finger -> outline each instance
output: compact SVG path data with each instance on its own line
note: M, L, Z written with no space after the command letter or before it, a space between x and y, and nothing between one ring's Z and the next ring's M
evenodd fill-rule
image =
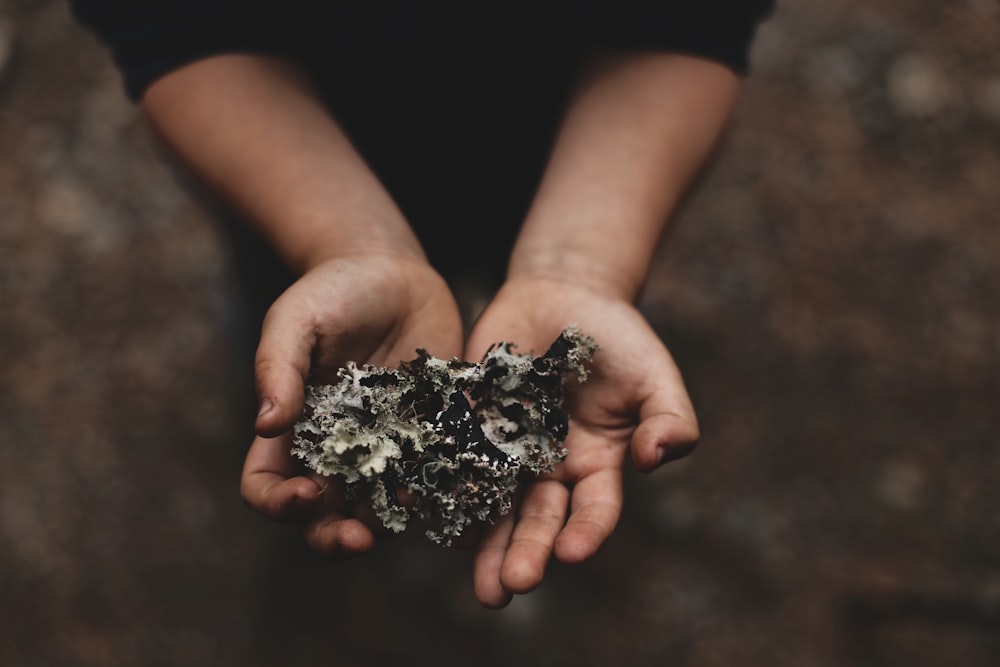
M640 422L631 437L631 450L633 462L637 469L643 472L651 472L664 463L687 455L695 448L700 436L695 412L678 373L673 371L654 375L661 379L640 406Z
M287 520L304 515L319 505L321 498L321 487L311 480L297 475L298 471L289 451L290 437L268 439L257 436L254 440L246 457L241 478L241 494L246 503L264 515L277 520Z
M632 458L637 469L643 472L651 472L664 463L684 457L691 453L697 445L699 438L699 429L693 413L683 414L670 412L652 415L642 419L632 436L631 443Z
M688 417L676 414L659 414L643 420L632 435L632 454L636 468L643 472L650 472L664 463L682 458L694 451L699 439L699 429L693 416Z
M512 600L512 594L502 586L500 574L514 527L514 518L512 514L508 514L486 530L474 558L474 572L473 576L475 596L480 603L487 608L498 609L505 607Z
M556 540L555 553L559 560L566 563L579 563L592 556L613 531L621 514L623 498L622 491L622 479L620 470L616 468L599 470L582 479L575 485L572 493L571 512L568 521Z
M345 517L338 512L327 512L307 523L303 531L304 538L311 548L325 556L348 555L369 551L374 545L375 539L373 532L358 519Z
M272 437L290 429L300 415L303 403L305 381L308 376L312 351L316 341L316 335L311 320L279 299L268 312L263 324L255 361L255 375L260 407L255 426L260 435Z
M526 490L522 498L516 525L502 566L501 581L505 589L514 593L525 593L531 591L541 583L557 537L565 524L569 495L568 489L560 482L551 480L532 483Z

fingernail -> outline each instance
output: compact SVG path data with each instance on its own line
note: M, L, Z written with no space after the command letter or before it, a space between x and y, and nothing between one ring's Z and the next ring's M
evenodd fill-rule
M268 413L274 406L273 402L269 399L264 399L261 403L258 411L257 418L261 417Z
M660 466L665 462L668 452L666 447L661 446L657 448L656 455L656 466Z

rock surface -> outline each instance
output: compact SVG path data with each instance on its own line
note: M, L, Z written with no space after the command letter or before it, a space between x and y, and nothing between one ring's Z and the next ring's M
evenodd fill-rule
M837 667L841 665L990 666L1000 652L1000 447L1000 318L1000 224L1000 122L996 91L1000 73L996 2L787 1L764 29L728 143L658 254L641 306L678 360L700 415L703 442L694 456L648 477L627 473L625 513L617 533L595 558L577 567L552 566L543 587L496 615L473 603L468 555L402 536L365 558L332 563L308 551L294 526L275 526L243 507L237 480L253 417L252 346L227 236L210 209L183 188L122 93L106 53L69 20L64 1L6 0L0 7L16 38L0 82L0 664L13 666L390 664L405 658L417 664ZM917 75L897 68L917 53Z

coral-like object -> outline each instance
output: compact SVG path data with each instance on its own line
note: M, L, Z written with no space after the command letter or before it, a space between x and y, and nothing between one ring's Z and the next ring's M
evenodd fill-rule
M429 524L428 538L447 545L474 520L493 522L508 511L522 470L535 474L549 471L567 455L562 444L568 432L568 416L563 406L563 379L573 373L581 383L587 379L586 363L599 346L573 326L566 328L542 357L514 353L513 343L496 343L479 363L437 359L420 349L417 358L394 370L350 363L339 371L339 384L307 387L304 415L295 426L292 452L320 475L343 477L350 497L368 500L385 526L398 533L413 515ZM409 491L415 501L403 505L396 494L401 488Z

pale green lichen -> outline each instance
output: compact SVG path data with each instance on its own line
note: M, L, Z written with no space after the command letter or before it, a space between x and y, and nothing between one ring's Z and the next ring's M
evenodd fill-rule
M495 344L479 363L437 359L418 349L418 357L394 370L350 363L339 371L339 383L307 386L304 416L295 426L292 452L313 470L325 476L341 475L352 498L368 500L384 525L395 532L403 530L413 515L429 524L428 537L447 545L474 521L492 522L509 511L519 476L524 472L537 474L549 471L567 455L562 445L568 432L568 416L563 406L563 379L574 373L581 382L587 378L586 363L599 347L575 327L568 327L542 357L515 353L511 343ZM399 502L396 491L406 490L415 498L412 506Z

